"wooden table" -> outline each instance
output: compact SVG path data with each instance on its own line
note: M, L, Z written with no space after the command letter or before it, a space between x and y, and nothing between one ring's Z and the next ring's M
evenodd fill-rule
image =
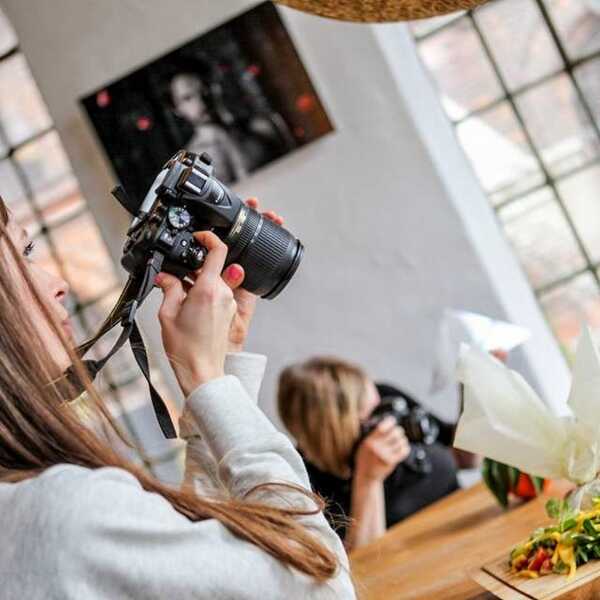
M563 496L567 489L565 483L554 483L545 495L529 502L515 506L504 512L482 483L467 490L461 490L434 504L392 528L380 539L353 552L350 559L360 600L485 600L496 597L486 592L470 578L468 571L496 557L513 545L529 536L533 529L548 522L544 506L549 496Z

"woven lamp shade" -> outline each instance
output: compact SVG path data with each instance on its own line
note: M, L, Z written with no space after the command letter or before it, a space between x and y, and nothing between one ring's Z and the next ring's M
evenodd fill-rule
M485 2L487 0L276 0L281 4L310 13L325 17L344 21L365 22L393 22L420 19L443 15L460 10L467 10Z

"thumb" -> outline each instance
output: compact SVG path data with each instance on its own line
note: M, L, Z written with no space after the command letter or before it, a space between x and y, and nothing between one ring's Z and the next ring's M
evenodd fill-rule
M174 319L178 314L181 306L186 296L181 280L174 276L166 273L159 273L155 279L155 283L162 291L164 296L163 301L159 310L159 319Z

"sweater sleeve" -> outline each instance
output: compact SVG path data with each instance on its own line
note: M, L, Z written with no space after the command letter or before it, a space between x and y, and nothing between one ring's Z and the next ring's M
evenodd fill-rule
M196 421L190 409L190 405L187 401L179 423L180 437L187 442L183 485L193 487L198 494L206 496L215 496L222 495L225 489L217 474L218 465L207 444L201 435ZM241 352L227 354L225 364L225 374L236 376L253 402L258 404L258 396L266 365L266 356L257 354Z
M276 429L270 421L245 392L239 380L233 376L227 376L199 387L188 398L190 410L196 421L200 432L218 465L218 476L232 497L243 499L247 498L280 507L300 507L306 509L314 509L314 502L304 495L285 488L273 486L258 487L275 483L292 484L310 492L310 481L302 459L287 437ZM348 563L346 554L340 539L327 522L322 512L301 517L304 526L312 530L339 558L342 571L348 574Z
M193 523L175 510L162 496L145 491L131 474L119 469L107 468L93 471L76 467L68 467L54 476L55 483L34 494L39 500L38 511L43 509L44 537L29 535L46 549L32 546L53 562L47 570L53 587L51 597L72 598L113 598L158 600L164 598L221 598L256 599L289 597L315 600L355 598L346 555L341 542L320 513L302 517L301 522L338 556L341 567L334 577L322 584L286 566L268 553L236 536L214 518ZM276 482L292 483L309 489L308 477L300 457L286 437L278 432L250 398L236 377L229 375L201 386L187 400L200 432L217 462L220 479L233 497L244 498L258 485ZM250 498L275 505L298 505L305 496L266 487Z

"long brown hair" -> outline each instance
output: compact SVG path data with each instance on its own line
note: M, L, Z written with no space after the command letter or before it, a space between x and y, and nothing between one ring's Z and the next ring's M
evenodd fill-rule
M351 472L350 461L352 452L359 434L360 424L359 411L364 399L367 388L367 376L361 368L353 364L334 357L316 357L305 362L288 367L280 374L278 390L278 404L279 414L285 426L296 439L299 447L305 455L307 459L322 470L344 478L350 477Z
M302 488L290 485L290 493L301 493L315 500L314 511L298 508L277 508L261 503L229 498L215 499L201 498L191 489L176 489L160 482L142 468L128 461L84 424L66 399L75 397L76 392L63 383L56 383L57 367L36 330L31 312L23 308L23 290L30 294L41 313L63 343L87 392L90 409L117 431L117 426L92 385L82 365L69 345L28 275L26 265L9 237L7 229L9 217L6 207L0 197L0 244L4 258L0 274L0 481L17 482L36 476L53 465L68 463L93 469L108 466L118 467L133 474L145 490L163 495L175 509L192 521L215 518L239 537L250 542L290 566L322 582L334 575L338 567L337 556L299 522L298 516L318 513L324 507L318 498ZM12 269L12 261L18 268Z

